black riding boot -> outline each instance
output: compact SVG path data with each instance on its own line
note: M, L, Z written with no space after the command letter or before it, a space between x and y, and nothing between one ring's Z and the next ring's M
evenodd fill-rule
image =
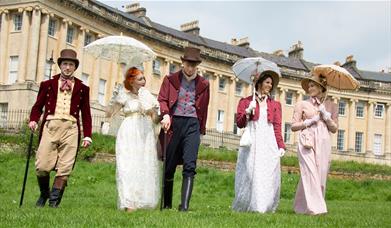
M56 177L50 194L49 201L49 206L55 208L57 208L59 205L61 201L66 185L66 180L61 177Z
M164 206L162 206L166 209L170 209L172 208L172 204L173 186L173 179L168 180L166 179L164 183Z
M40 190L40 195L36 203L36 206L39 207L44 207L46 202L49 197L49 191L50 193L49 184L50 176L48 175L46 176L37 176L38 183Z
M183 177L182 184L181 199L181 203L179 206L178 210L181 211L185 212L188 211L189 207L189 204L192 192L193 186L194 177Z

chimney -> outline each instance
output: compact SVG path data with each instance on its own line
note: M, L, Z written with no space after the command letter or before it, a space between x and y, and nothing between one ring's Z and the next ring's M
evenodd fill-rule
M337 66L341 66L341 63L338 61L334 62L333 64Z
M284 52L282 49L281 49L274 51L273 54L274 55L281 57L285 57Z
M194 21L189 22L181 25L180 27L181 31L192 34L197 35L199 35L200 31L199 25L199 21L198 20L194 20Z
M346 61L345 62L342 66L344 67L348 67L353 66L351 67L356 67L356 60L354 60L353 55L350 55L346 57Z
M139 18L142 17L146 17L146 8L142 7L141 8L139 3L132 3L134 4L130 4L123 6L125 12L129 14L133 15Z
M292 58L303 59L303 53L304 49L303 48L303 44L300 42L302 41L298 41L298 43L293 45L292 46L289 51L288 54L288 56Z
M235 39L237 38L232 38L231 41L231 45L239 46L240 47L249 48L250 44L249 39L248 37L243 37L245 38Z

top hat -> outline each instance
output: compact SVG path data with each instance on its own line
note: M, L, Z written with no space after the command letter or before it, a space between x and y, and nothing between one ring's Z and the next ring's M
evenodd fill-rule
M185 47L184 51L184 55L181 58L182 61L187 61L201 63L202 59L201 61L200 53L200 49L193 47Z
M64 49L60 52L60 56L57 61L58 66L60 66L62 62L62 61L66 60L73 61L75 64L76 69L78 68L79 64L79 60L77 58L77 54L74 50L70 49Z
M325 77L321 75L319 75L313 74L310 78L306 78L301 81L301 85L303 89L304 89L306 93L308 93L309 83L309 82L313 82L317 84L324 89L322 90L325 91L327 90L327 82Z

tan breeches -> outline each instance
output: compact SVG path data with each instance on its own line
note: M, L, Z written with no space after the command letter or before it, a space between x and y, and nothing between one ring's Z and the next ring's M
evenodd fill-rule
M65 120L59 120L50 120L46 121L43 130L41 139L36 156L36 160L35 164L37 176L44 176L49 174L51 170L56 170L56 176L69 176L72 170L76 155L77 151L78 143L78 129L77 124L71 121Z

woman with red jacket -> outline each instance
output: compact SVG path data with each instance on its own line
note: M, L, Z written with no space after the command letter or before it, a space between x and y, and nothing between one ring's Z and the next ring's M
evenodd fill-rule
M249 131L251 145L240 146L239 151L236 169L235 184L235 198L233 204L234 211L253 211L262 213L275 211L279 203L281 178L280 161L280 157L284 155L285 151L285 147L281 133L281 105L270 96L271 92L276 88L279 80L279 76L276 72L270 71L264 71L255 82L256 95L255 101L252 96L240 99L237 109L237 115L236 119L238 128L242 128L246 127L245 131Z

